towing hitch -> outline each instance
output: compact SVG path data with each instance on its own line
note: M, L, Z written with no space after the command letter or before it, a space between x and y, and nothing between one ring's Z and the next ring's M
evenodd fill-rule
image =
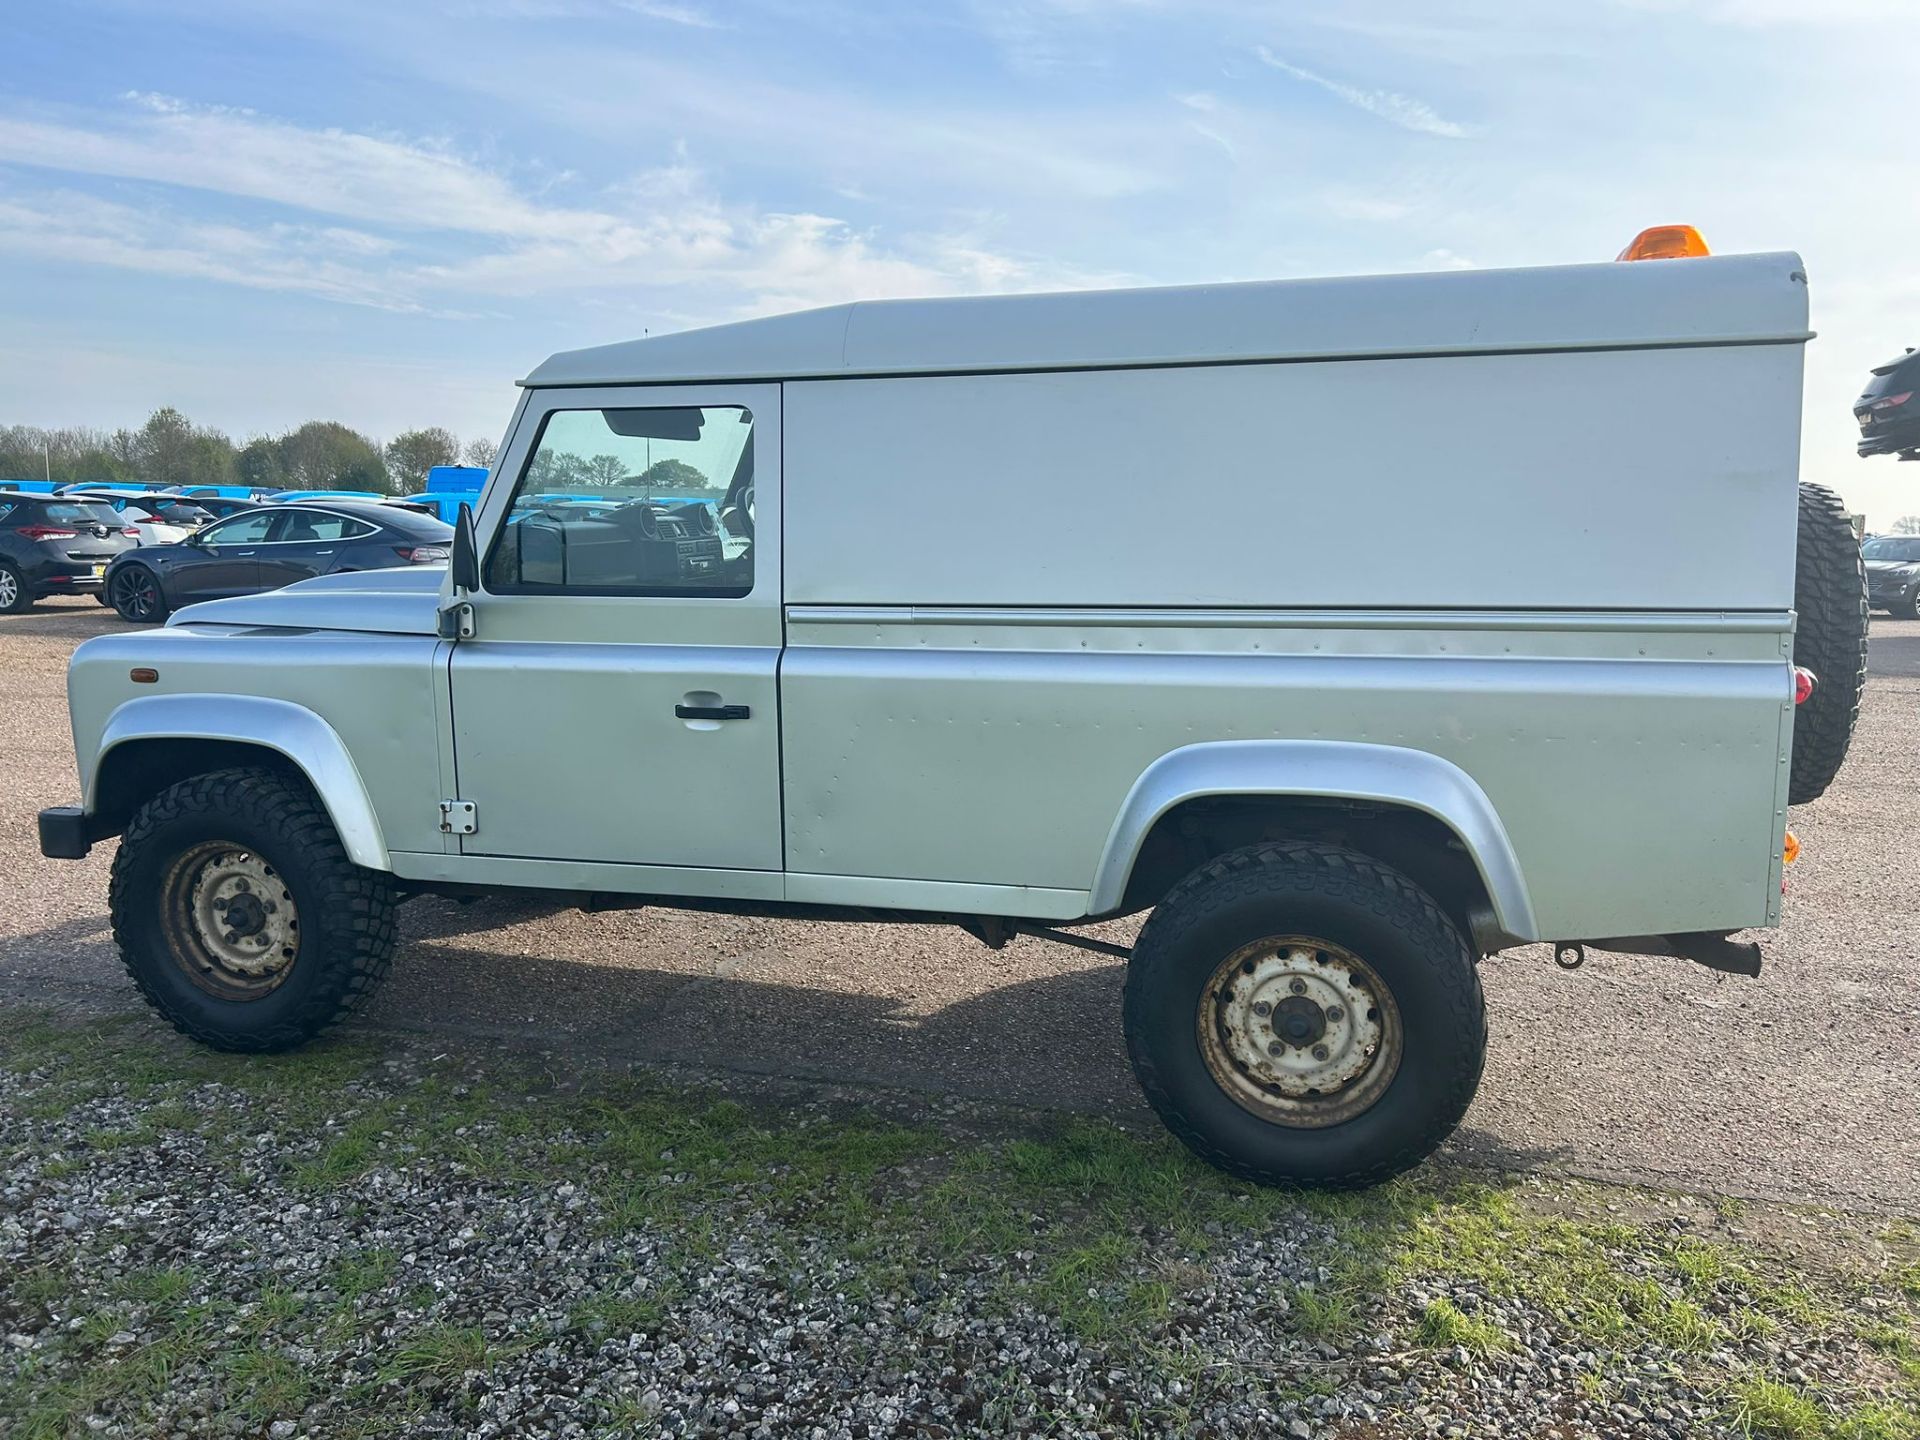
M1761 974L1762 954L1758 941L1734 941L1728 932L1689 932L1675 935L1622 937L1555 944L1555 960L1564 969L1577 969L1584 962L1587 949L1639 955L1665 955L1686 959L1715 971L1753 978Z

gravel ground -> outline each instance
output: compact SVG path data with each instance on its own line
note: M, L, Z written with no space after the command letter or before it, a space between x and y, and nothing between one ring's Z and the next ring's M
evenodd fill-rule
M1544 947L1516 951L1486 965L1493 1043L1484 1086L1449 1156L1487 1165L1856 1207L1920 1211L1920 1061L1913 998L1920 869L1910 862L1920 822L1920 623L1873 619L1871 682L1854 751L1835 791L1792 817L1806 853L1794 870L1785 926L1768 941L1768 971L1758 981L1724 978L1674 960L1598 954L1575 976L1556 972ZM954 932L779 923L655 912L597 915L523 902L485 902L466 908L424 900L404 911L405 945L388 986L361 1026L442 1036L477 1035L635 1060L896 1088L1135 1118L1144 1114L1120 1045L1118 964L1031 939L992 953ZM76 642L120 623L90 600L47 603L25 616L0 618L0 707L14 718L11 762L0 776L0 868L15 884L0 926L0 999L105 1011L135 1007L105 930L106 845L83 864L42 860L32 834L36 809L75 798L64 718L63 665Z
M6 1008L0 1022L0 1433L19 1436L723 1436L1183 1435L1200 1437L1721 1436L1914 1440L1920 1427L1920 1232L1911 1227L1556 1181L1434 1172L1355 1198L1247 1190L1189 1161L1163 1138L951 1100L936 1107L752 1082L621 1076L550 1053L518 1065L486 1047L377 1036L265 1062L198 1053L144 1017L47 1023Z

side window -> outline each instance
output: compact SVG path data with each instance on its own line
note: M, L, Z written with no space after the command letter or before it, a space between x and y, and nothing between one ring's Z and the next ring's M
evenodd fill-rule
M278 516L275 511L263 509L238 516L208 528L201 536L205 543L216 545L254 544L266 541L271 526Z
M324 542L355 538L374 533L374 527L335 513L300 510L288 511L285 527L273 537L278 541L293 542Z
M503 593L745 596L753 587L753 418L744 406L556 410L545 417L528 461L515 486L508 514L487 558L486 588Z

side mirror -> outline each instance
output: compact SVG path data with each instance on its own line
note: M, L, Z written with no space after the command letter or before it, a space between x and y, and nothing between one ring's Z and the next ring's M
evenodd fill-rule
M453 588L457 592L477 589L479 581L477 552L471 508L463 501L459 506L450 560L450 572Z

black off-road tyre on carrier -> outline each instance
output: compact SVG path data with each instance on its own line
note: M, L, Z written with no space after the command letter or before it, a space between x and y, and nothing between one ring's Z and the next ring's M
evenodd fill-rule
M1133 952L1124 993L1125 1028L1132 1065L1150 1103L1174 1134L1206 1162L1256 1183L1351 1188L1380 1183L1424 1160L1453 1131L1474 1097L1484 1064L1487 1020L1474 957L1458 929L1430 896L1403 874L1355 851L1327 844L1276 842L1239 849L1206 863L1174 887L1148 920Z
M1822 796L1835 777L1847 753L1858 714L1866 674L1868 617L1866 578L1859 542L1841 499L1825 487L1803 482L1799 487L1795 607L1798 616L1792 663L1813 672L1816 687L1795 713L1789 777L1789 804L1802 804Z
M114 859L110 887L111 924L124 964L143 996L181 1032L219 1050L279 1052L300 1045L365 1001L386 976L395 942L395 897L388 877L352 864L327 813L301 779L269 768L239 768L205 774L177 783L147 801L133 816Z

